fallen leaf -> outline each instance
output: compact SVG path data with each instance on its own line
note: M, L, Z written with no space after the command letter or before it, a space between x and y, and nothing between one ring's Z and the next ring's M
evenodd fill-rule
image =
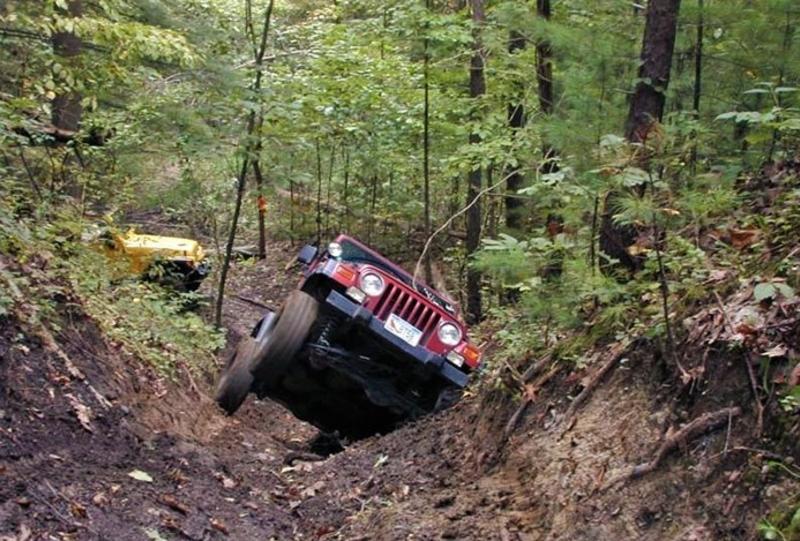
M87 512L85 507L81 504L72 500L69 507L71 513L75 518L83 519L87 518Z
M190 479L179 469L175 468L169 472L169 478L173 481L179 484L184 484Z
M25 524L21 524L19 528L19 532L16 538L11 538L17 541L27 541L32 538L32 532L30 528Z
M139 481L146 482L153 482L153 478L147 473L141 470L136 469L130 472L128 475L133 478Z
M712 271L709 275L708 281L713 282L720 282L726 279L730 274L728 270L721 269L717 269Z
M188 514L188 510L187 506L182 503L174 496L170 494L163 494L160 498L160 502L170 508L183 514Z
M301 491L300 495L303 497L308 498L315 496L324 486L326 484L322 481L317 481L317 482Z
M65 395L73 409L79 421L83 428L90 432L93 432L93 427L91 423L92 413L90 408L82 403L72 394L67 394Z
M92 501L96 506L100 507L104 507L108 502L108 498L104 492L98 492L92 497Z
M761 231L757 229L744 229L730 228L729 232L732 246L737 249L743 249L755 243L758 239Z
M379 455L374 464L373 468L377 468L381 466L386 463L389 459L388 455L382 454L380 455Z
M771 358L778 357L783 357L787 355L788 350L786 346L782 344L779 344L775 346L764 352L759 355Z
M211 518L210 523L213 528L221 532L226 535L228 535L229 531L226 525L220 520L215 518Z

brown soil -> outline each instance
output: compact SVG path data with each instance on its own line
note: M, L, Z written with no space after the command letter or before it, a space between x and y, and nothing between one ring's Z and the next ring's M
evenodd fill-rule
M500 446L501 432L516 405L500 391L482 390L445 413L414 422L391 433L352 443L342 452L317 461L309 451L318 432L273 402L250 399L234 417L224 417L209 398L213 381L169 382L107 343L80 308L64 303L62 330L56 339L85 379L80 378L17 323L7 324L0 332L0 539L126 539L425 540L595 540L638 539L657 540L756 539L755 523L775 505L798 493L798 485L764 464L770 455L753 449L769 443L774 451L781 443L752 440L754 420L746 376L738 360L720 353L706 360L708 381L690 396L677 394L663 363L646 343L636 346L577 412L574 424L560 422L586 373L557 376L540 394L507 444ZM723 427L686 442L649 475L614 485L609 483L634 465L651 460L666 429L708 412L731 405L740 405L744 413ZM277 307L286 291L295 285L295 276L283 271L291 246L279 245L268 262L234 266L231 291L251 301ZM264 308L232 296L224 309L232 343L250 328ZM92 388L110 403L105 407Z

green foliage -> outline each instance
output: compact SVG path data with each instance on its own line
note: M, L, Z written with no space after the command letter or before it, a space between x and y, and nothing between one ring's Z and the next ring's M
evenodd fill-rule
M795 295L794 290L786 284L782 282L763 282L756 284L753 294L756 301L774 300L779 298L790 299L794 299Z
M86 310L111 340L118 343L128 352L149 363L166 376L175 376L181 364L200 375L216 369L215 352L225 344L225 334L214 329L197 314L186 308L197 306L199 299L196 294L177 294L153 284L134 279L112 280L110 272L104 271L108 266L103 255L81 250L77 256L69 260L68 271L75 291L82 299Z
M69 212L58 215L47 224L20 218L19 209L0 207L0 252L13 258L22 265L31 265L24 275L11 275L16 285L35 306L39 321L46 321L49 328L59 330L60 318L56 310L59 302L77 295L86 313L93 318L108 337L136 357L151 364L164 375L175 376L181 366L201 375L216 369L215 352L225 344L224 333L207 324L196 310L205 301L195 294L178 294L127 276L123 270L113 268L109 260L80 241L82 233L87 224ZM0 321L12 308L15 301L9 292L0 289Z

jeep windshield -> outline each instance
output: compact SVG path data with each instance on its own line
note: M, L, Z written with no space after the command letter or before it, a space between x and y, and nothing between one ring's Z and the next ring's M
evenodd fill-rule
M387 263L383 258L379 257L355 243L345 239L341 239L340 243L342 250L341 260L357 263L364 263L372 265L386 271L407 285L412 287L413 279L409 274L396 266ZM456 310L454 305L436 294L434 290L418 282L415 289L432 301L451 314L455 314Z

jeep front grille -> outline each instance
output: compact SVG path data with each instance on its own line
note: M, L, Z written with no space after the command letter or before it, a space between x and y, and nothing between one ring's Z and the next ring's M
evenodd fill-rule
M403 288L389 282L375 307L373 312L381 321L385 321L393 313L411 324L423 332L423 343L436 327L440 320L440 316L436 310L422 301L415 295Z

